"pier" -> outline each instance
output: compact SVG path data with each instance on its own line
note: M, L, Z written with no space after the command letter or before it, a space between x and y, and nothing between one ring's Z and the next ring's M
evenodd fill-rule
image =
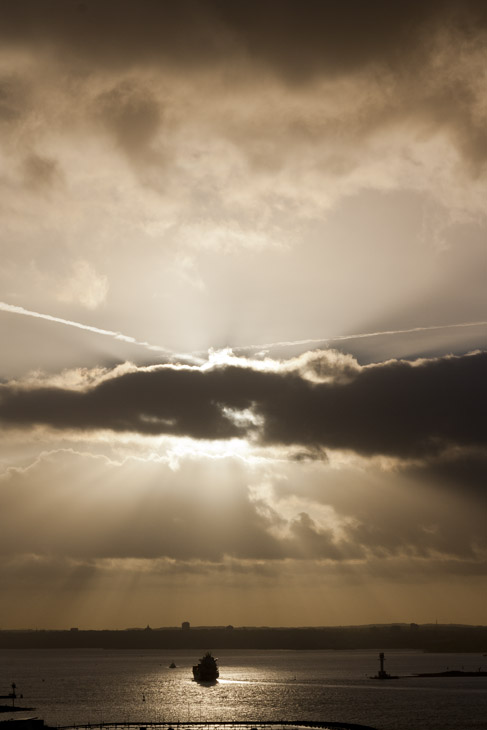
M267 722L250 721L236 722L214 722L210 721L190 722L104 722L57 726L56 730L192 730L303 730L307 728L319 728L323 730L376 730L368 725L357 725L353 723L341 722L332 722L307 720L271 720ZM52 730L46 726L44 730Z

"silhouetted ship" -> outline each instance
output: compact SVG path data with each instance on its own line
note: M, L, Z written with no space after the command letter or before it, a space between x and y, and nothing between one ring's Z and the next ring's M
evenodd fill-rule
M173 660L169 666L169 668L173 669L177 666Z
M219 676L219 671L217 661L210 652L207 652L200 660L197 665L193 666L193 676L196 681L201 682L215 682Z

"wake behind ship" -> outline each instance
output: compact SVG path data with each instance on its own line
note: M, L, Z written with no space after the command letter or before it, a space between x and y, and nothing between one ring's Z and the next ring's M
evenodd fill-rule
M208 651L200 660L198 664L193 667L193 676L196 681L201 682L213 682L217 680L219 676L219 671L216 658Z

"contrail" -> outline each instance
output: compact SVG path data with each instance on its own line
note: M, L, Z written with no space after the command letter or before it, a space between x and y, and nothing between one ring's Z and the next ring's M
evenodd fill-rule
M107 330L50 315L37 312L3 302L0 302L0 310L7 312L41 319L65 325L97 334L110 337L119 341L132 344L143 347L152 351L160 352L169 355L170 351L160 346L151 344L143 341L139 341L134 338L115 331Z
M386 330L369 333L360 333L321 338L286 341L240 346L232 346L231 349L238 351L256 351L280 347L289 347L369 338L381 336L408 334L420 332L480 326L487 326L487 321L478 321L462 323L425 326L396 330ZM109 337L119 341L139 346L154 352L159 352L172 359L193 357L197 355L208 356L208 351L195 351L191 353L175 353L159 345L154 345L144 341L139 341L134 338L115 331L103 329L73 321L34 311L0 301L0 311L23 315L57 323Z
M487 326L487 321L470 322L442 325L436 325L416 327L407 329L376 331L371 333L361 333L345 335L339 335L331 337L325 337L314 339L308 339L288 341L282 341L257 345L235 346L231 349L238 350L249 350L256 351L278 347L286 347L342 341L370 338L380 336L408 334L420 332L458 328L465 328L479 326Z

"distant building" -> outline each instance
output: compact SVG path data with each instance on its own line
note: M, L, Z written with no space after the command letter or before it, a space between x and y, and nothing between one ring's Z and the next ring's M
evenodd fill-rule
M79 631L78 627L73 627L69 629L71 630L69 631L73 632L77 632Z
M181 627L183 631L186 631L190 629L190 622L186 621L184 621L183 623L182 621Z

